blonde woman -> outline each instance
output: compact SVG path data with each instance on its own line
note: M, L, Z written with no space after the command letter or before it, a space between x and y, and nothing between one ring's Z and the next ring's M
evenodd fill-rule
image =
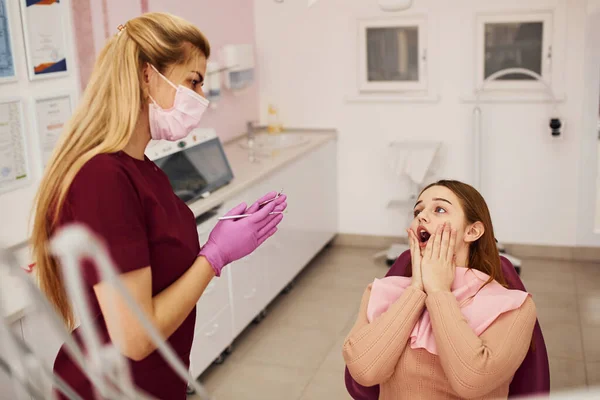
M186 136L197 126L208 104L202 90L210 48L208 41L196 27L181 19L167 14L151 13L128 21L106 45L99 57L81 103L65 130L44 177L37 198L32 240L40 286L79 342L79 335L56 261L49 255L48 240L61 226L75 222L85 224L104 240L127 288L184 363L188 365L195 324L195 306L210 280L219 275L224 266L252 252L276 231L283 215L271 213L286 209L286 199L283 195L261 208L258 204L273 197L275 193L268 194L248 208L242 203L229 214L253 213L246 219L222 221L213 230L207 243L200 249L194 215L174 193L165 174L143 154L150 139L178 140ZM100 281L93 266L84 265L83 273L99 331L104 341L113 341L129 360L134 381L143 390L159 399L186 399L186 384L167 365L121 297ZM54 370L84 398L93 398L91 385L62 348L55 361ZM118 305L116 315L106 316L107 302L115 298ZM116 337L116 322L122 325L122 336Z

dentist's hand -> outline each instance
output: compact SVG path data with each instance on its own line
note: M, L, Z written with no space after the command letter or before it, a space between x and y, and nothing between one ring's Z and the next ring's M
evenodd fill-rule
M220 220L210 234L208 241L202 248L199 255L205 257L213 268L216 276L220 276L223 267L250 254L277 231L277 227L283 218L283 214L270 215L271 212L282 212L287 208L286 195L282 196L258 210L260 200L247 209L246 203L242 203L227 213L226 216L238 215L248 213L254 215L236 220ZM273 198L274 195L265 198Z

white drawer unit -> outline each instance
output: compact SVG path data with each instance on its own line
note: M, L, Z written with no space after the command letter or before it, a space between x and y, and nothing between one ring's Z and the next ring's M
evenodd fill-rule
M235 337L245 329L245 328L261 311L268 303L272 297L269 288L267 277L266 264L260 261L260 253L257 252L231 265L231 281L233 313L233 332Z
M220 278L211 280L211 281L205 290L196 307L197 323L202 325L214 318L223 308L230 305L230 286L229 277L230 271L225 267Z
M285 191L289 198L288 213L276 236L264 244L264 251L266 255L263 259L267 266L270 289L273 296L283 289L334 236L337 230L337 175L336 146L334 142L330 142L303 158L283 169L268 180L275 186L285 184Z
M234 338L232 331L231 309L228 305L220 311L210 322L201 325L197 319L196 326L196 330L194 336L194 340L190 355L190 371L193 376L197 377L231 344Z
M198 321L192 357L193 361L191 371L194 376L199 376L231 343L245 328L293 279L324 246L332 239L337 231L337 151L335 141L330 141L272 174L259 183L254 185L223 204L217 214L201 223L199 228L201 244L206 240L218 217L243 201L249 203L270 191L283 189L288 198L288 212L277 233L252 254L226 267L224 271L229 274L229 306L226 310L218 311L219 302L212 300L203 313L201 305L206 299L200 299L198 310L205 319ZM222 333L217 344L206 338L206 332L223 329L224 313L230 313L230 334ZM214 320L219 322L201 325L210 315L214 315ZM207 289L207 297L216 296ZM214 280L220 284L225 276Z

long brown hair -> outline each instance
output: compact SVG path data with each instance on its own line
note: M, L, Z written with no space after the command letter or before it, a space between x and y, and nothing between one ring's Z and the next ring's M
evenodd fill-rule
M146 96L142 90L143 67L149 62L162 72L172 65L185 64L200 51L207 59L210 55L210 44L197 27L182 19L166 13L149 13L128 21L120 32L109 40L99 55L82 100L64 130L46 170L37 194L33 212L33 227L31 242L40 287L70 330L75 327L75 319L56 261L50 254L48 241L58 223L60 212L71 184L82 166L96 155L123 150L130 140L138 120Z
M458 198L465 215L465 223L470 224L481 222L484 226L484 233L479 239L471 243L469 247L469 255L466 267L478 270L488 275L490 278L482 287L495 280L502 285L506 287L507 283L502 270L500 256L497 247L490 213L486 202L481 194L473 187L465 183L454 180L440 180L425 187L421 192L419 196L428 189L435 186L442 186L452 191Z
M432 187L439 186L445 187L450 190L458 197L465 216L465 223L470 224L481 222L484 226L484 234L477 240L469 245L469 255L466 267L478 270L485 273L490 277L479 289L479 290L494 280L506 288L508 286L502 268L499 252L497 248L491 217L487 204L481 194L473 187L465 183L454 180L440 180L425 187L419 195L419 197L428 189ZM536 347L533 336L530 345L530 350L534 352ZM412 265L409 265L409 273L412 273Z
M475 269L485 273L491 277L479 288L479 290L494 280L503 286L508 287L502 268L499 252L497 246L490 214L489 209L482 195L473 187L465 183L454 180L441 180L424 188L419 196L426 190L434 186L440 186L448 188L458 197L465 215L466 224L472 224L476 222L481 222L484 226L484 234L477 240L469 245L469 255L467 263L467 268ZM530 350L534 352L536 348L534 339L532 336L530 346Z

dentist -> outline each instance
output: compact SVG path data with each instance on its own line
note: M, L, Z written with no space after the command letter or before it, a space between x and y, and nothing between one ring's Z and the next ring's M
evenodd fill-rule
M261 208L258 203L274 198L277 193L269 193L248 208L242 203L227 215L254 214L246 219L220 221L211 233L208 242L200 249L194 214L174 193L165 174L143 154L150 139L175 141L185 137L197 127L208 104L202 90L210 48L208 41L196 27L182 19L164 13L150 13L128 21L106 45L99 56L81 102L65 129L44 176L36 200L32 242L40 286L80 343L79 334L58 265L49 252L48 239L65 224L83 223L104 240L120 274L123 283L184 363L188 366L195 325L195 306L208 284L226 265L251 253L274 233L283 216L271 212L286 210L286 197L282 196ZM141 389L159 399L185 399L187 385L171 370L120 295L100 281L94 267L85 263L81 269L102 340L114 342L129 360L134 382ZM83 399L95 398L90 383L63 348L56 358L54 369ZM107 315L108 305L113 298L117 304L117 315ZM117 323L122 326L122 334L117 337Z

